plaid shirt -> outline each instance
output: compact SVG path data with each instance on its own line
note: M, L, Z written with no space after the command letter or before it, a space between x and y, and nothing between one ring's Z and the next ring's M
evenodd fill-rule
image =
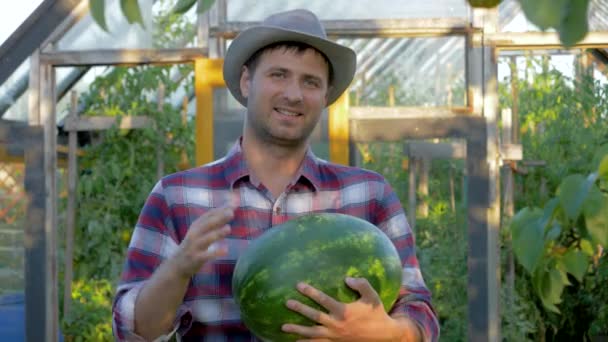
M232 273L238 256L253 239L272 227L302 214L314 212L337 212L360 217L374 224L384 231L394 243L401 257L404 270L403 284L398 301L391 310L391 314L406 314L421 326L426 341L437 341L439 333L439 325L430 302L432 297L422 278L415 252L414 237L397 196L382 176L370 171L328 163L315 157L309 149L298 175L276 200L263 185L251 177L238 142L224 158L204 166L166 176L155 185L142 210L129 245L127 258L113 307L113 330L118 341L143 341L134 334L134 304L139 291L161 262L174 254L192 222L208 210L231 203L236 205L235 216L231 224L232 230L227 239L228 255L218 260L206 264L190 281L184 300L176 314L174 329L183 341L257 341L241 322L238 309L232 297L231 286Z

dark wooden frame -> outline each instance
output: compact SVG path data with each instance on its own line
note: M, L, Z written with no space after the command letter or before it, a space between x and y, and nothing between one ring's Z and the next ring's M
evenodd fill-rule
M45 158L43 153L44 139L43 127L37 126L29 126L0 119L0 144L5 144L9 155L23 157L25 161L25 188L28 199L25 225L24 229L25 267L25 331L26 341L45 341L48 327L52 323L48 318L52 316L47 305L49 271L46 264L47 244L47 232L45 228L45 223L47 219L46 202L47 193L46 188Z

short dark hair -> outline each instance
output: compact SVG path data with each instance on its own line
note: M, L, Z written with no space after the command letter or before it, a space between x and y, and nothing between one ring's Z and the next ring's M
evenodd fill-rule
M321 55L324 59L328 66L328 85L331 85L333 81L333 69L331 64L327 56L320 51L309 45L305 43L294 41L284 41L280 42L277 42L263 47L258 50L252 55L249 58L244 64L252 75L255 72L261 56L264 52L279 49L284 49L290 51L294 51L297 53L302 53L307 50L311 49L315 51Z

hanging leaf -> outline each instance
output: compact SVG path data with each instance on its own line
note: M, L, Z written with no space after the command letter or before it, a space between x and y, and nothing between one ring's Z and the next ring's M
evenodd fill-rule
M540 224L540 218L543 212L537 208L531 210L528 208L524 208L514 217L511 225L512 229L513 247L514 252L517 259L528 272L533 274L542 256L544 249L544 229Z
M469 4L473 7L478 8L492 8L498 6L502 0L468 0Z
M584 210L586 229L594 242L605 247L608 246L608 196L602 194L598 188L594 185L590 191L589 197L585 204Z
M559 272L560 277L562 282L564 285L564 286L568 286L572 285L569 279L567 274L566 267L563 262L559 261L558 262L556 265L556 267Z
M215 0L198 0L197 12L199 13L203 13L209 10L215 2Z
M192 7L197 1L198 0L178 0L178 1L173 8L172 12L178 14L183 14L190 10Z
M543 210L543 215L540 220L540 222L541 226L547 230L555 212L559 205L559 199L557 198L553 198L547 202Z
M108 30L105 18L105 0L89 0L89 6L91 15L94 20L104 31L108 32Z
M588 24L588 14L589 0L569 0L569 5L564 13L561 25L558 29L561 41L565 47L570 47L574 45L578 42L584 39L588 32L589 27Z
M548 242L556 240L560 235L562 230L561 225L557 222L556 222L550 227L552 228L548 229L545 235L545 241Z
M589 264L589 259L584 253L579 250L570 250L563 256L562 262L565 267L565 271L571 274L580 282L582 282L582 279L586 272Z
M568 6L569 0L520 0L521 8L529 21L544 31L550 28L556 28L560 27L564 13Z
M599 169L600 166L605 157L608 157L608 144L604 144L596 148L594 155L592 165L593 168Z
M555 306L561 302L561 295L565 286L561 272L557 268L553 268L548 271L543 270L534 274L533 280L534 286L545 308L556 313L560 313L559 309Z
M580 242L580 247L582 252L588 256L593 256L595 253L595 249L592 244L588 239L581 239Z
M120 0L121 9L127 20L129 24L138 23L144 28L143 16L142 18L141 10L138 3L138 0Z
M589 190L597 178L597 173L592 174L586 179L581 174L570 175L564 179L558 188L557 195L566 214L571 221L575 221L578 217L581 211L584 202L588 195Z

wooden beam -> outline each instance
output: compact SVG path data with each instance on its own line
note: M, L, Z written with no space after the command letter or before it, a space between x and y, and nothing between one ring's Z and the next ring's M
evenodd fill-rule
M351 107L349 111L349 117L354 120L365 119L381 119L404 118L446 118L464 116L470 113L469 108L463 107L391 107Z
M344 165L349 165L350 161L349 140L349 94L346 90L329 109L328 123L329 147L329 157L332 162Z
M30 58L29 84L28 101L28 121L30 125L41 125L40 114L40 68L40 50L36 49Z
M466 144L461 142L439 143L435 143L419 141L408 142L406 153L412 157L421 158L425 157L433 159L466 159ZM523 147L519 144L502 144L500 147L500 158L503 160L523 160Z
M419 158L417 164L419 173L417 188L417 193L421 196L420 201L418 201L417 209L416 211L418 215L423 218L427 218L429 213L428 201L427 198L429 194L429 177L431 162L430 158Z
M565 49L559 38L558 33L552 32L498 32L494 33L487 33L483 35L475 35L474 41L476 45L483 43L489 46L494 46L501 50L525 50L529 49L533 50L538 49ZM589 32L583 40L572 47L571 49L592 48L608 48L608 32Z
M157 180L159 180L163 177L164 173L164 157L163 146L168 143L165 133L163 132L163 128L159 127L159 125L155 125L156 130L156 134L161 138L160 143L157 143L156 150L157 171L156 176ZM164 108L165 94L165 86L161 81L158 86L157 95L157 109L161 114Z
M468 288L469 304L468 340L473 342L480 341L501 342L500 332L501 320L499 309L501 268L500 255L500 178L499 116L499 90L497 58L498 54L496 48L491 44L484 44L482 48L482 56L483 64L477 67L481 69L483 74L482 81L483 96L482 101L482 112L486 122L486 138L487 158L485 162L487 166L488 188L485 194L488 198L488 206L486 210L486 229L476 237L483 243L476 247L469 245L469 268L480 267L474 272L469 270L469 284ZM483 16L483 35L498 32L498 8L482 10ZM472 264L473 259L477 259L477 265Z
M46 177L44 149L44 135L42 126L30 126L31 133L21 136L22 140L26 138L30 143L25 152L25 177L24 186L28 196L27 207L27 212L24 230L25 270L25 341L29 342L40 341L52 341L53 339L48 338L49 322L48 292L49 282L52 278L47 265L48 258L47 241L49 233L46 229L46 225L48 212L46 192L48 179Z
M81 0L46 0L42 1L38 1L39 5L0 46L0 84L4 84L8 78L40 45L64 19Z
M79 173L78 174L77 145L77 131L73 130L68 133L69 144L68 157L67 182L67 206L66 221L65 244L65 263L64 282L63 315L69 317L71 309L72 298L73 264L74 236L76 221L77 186ZM77 118L78 113L78 97L76 91L71 91L71 98L70 117Z
M58 224L57 211L58 196L57 189L57 157L56 150L57 140L56 127L55 86L55 70L52 65L42 64L41 69L40 118L44 129L44 166L46 183L45 187L46 199L46 212L44 226L46 238L46 264L47 276L45 281L46 287L46 322L38 322L38 330L43 323L46 338L45 341L56 342L58 334L58 293L57 270L57 228Z
M89 131L106 130L116 125L117 117L113 116L100 116L78 117L71 117L66 118L64 130L68 132L75 131ZM140 116L136 115L134 116L123 116L118 128L123 129L138 129L146 127L151 127L153 123L153 119L147 116Z
M521 144L502 144L500 147L500 156L502 160L507 160L511 161L516 160L522 160L523 158L523 148Z
M452 116L420 117L409 117L361 118L353 119L351 116L350 125L350 133L351 141L356 142L391 141L397 142L409 139L448 138L473 138L478 135L485 134L485 119L479 117L467 116Z
M106 65L129 65L162 64L191 63L198 58L203 58L207 56L207 50L203 48L184 48L180 49L122 49L112 50L106 49L100 50L58 51L41 53L40 58L41 62L55 66L83 66Z
M55 28L47 38L40 46L42 50L46 50L47 47L52 47L77 23L85 16L90 13L88 0L79 0L80 2L74 6L70 14L58 25Z
M406 153L411 157L420 158L424 157L434 159L466 159L466 144L461 142L436 143L421 141L412 141L407 144Z
M326 30L328 36L332 37L349 38L409 37L439 37L457 35L463 35L474 30L465 18L406 18L402 19L332 20L323 20L322 23ZM232 22L212 27L211 28L211 35L228 39L232 39L245 29L260 24L259 22Z
M214 159L214 140L213 127L214 123L213 106L213 87L224 87L225 85L222 74L223 59L215 59L201 58L195 60L195 86L196 106L195 129L195 138L196 144L195 148L196 164L200 165L212 162Z

